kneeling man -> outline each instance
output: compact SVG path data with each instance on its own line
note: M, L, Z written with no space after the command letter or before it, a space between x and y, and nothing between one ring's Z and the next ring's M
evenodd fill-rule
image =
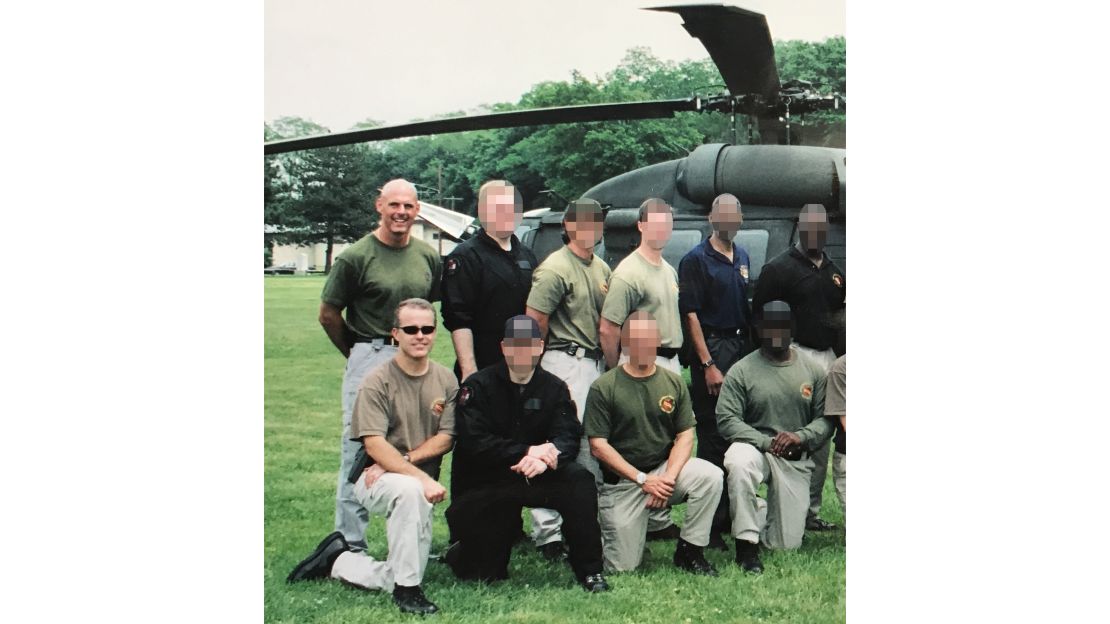
M421 586L432 539L432 506L445 498L446 490L438 481L441 457L452 449L454 426L454 402L458 387L453 372L429 358L436 329L435 311L429 301L413 298L401 302L395 313L391 335L400 348L394 358L365 377L357 393L349 437L363 443L350 475L355 499L371 513L386 516L387 560L376 561L364 553L352 553L341 532L332 533L287 577L289 582L330 577L367 589L392 591L394 601L404 613L435 614L439 609L424 596Z
M523 507L554 509L564 518L562 527L574 575L587 591L596 592L609 590L602 573L600 529L597 520L597 492L592 474L576 462L582 428L565 382L537 366L544 348L536 320L520 314L506 320L501 348L505 361L483 369L463 381L457 402L457 442L452 461L452 504L445 513L453 536L458 538L444 557L458 578L491 581L508 578L507 565Z
M761 573L763 568L759 555L759 543L778 549L792 549L801 546L809 503L810 480L814 465L809 455L827 442L833 431L833 424L824 417L825 373L791 347L792 317L789 305L781 301L770 301L762 308L758 325L761 347L735 364L726 374L716 409L716 415L721 436L731 443L724 458L732 515L732 532L736 542L736 560L746 572ZM768 484L766 501L756 495L762 483Z
M695 422L687 386L681 376L655 364L660 338L657 322L650 313L640 310L630 315L621 328L621 345L630 360L603 374L590 388L585 411L585 433L589 437L592 453L601 463L603 478L599 501L606 568L617 571L635 570L642 558L650 513L687 500L686 522L681 531L674 556L675 565L693 573L716 576L715 568L704 558L703 549L709 542L711 523L723 489L723 471L705 460L691 458Z

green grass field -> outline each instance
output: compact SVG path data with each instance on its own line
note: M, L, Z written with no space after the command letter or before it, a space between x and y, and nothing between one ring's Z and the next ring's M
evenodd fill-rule
M331 580L287 585L284 577L334 526L334 502L341 422L340 389L344 361L315 321L323 277L265 277L265 618L267 622L357 623L411 621L414 616L401 615L386 593L362 591ZM511 580L493 585L458 582L444 565L430 562L424 581L425 592L442 610L434 617L441 622L509 622L518 624L560 622L622 623L763 622L841 622L845 620L845 559L844 530L808 535L798 552L764 552L765 573L758 577L745 576L733 562L731 552L707 551L707 558L722 572L719 578L696 577L672 567L673 542L650 544L650 553L636 573L608 575L613 592L589 596L574 583L567 565L549 566L528 543L516 546L510 566ZM435 506L433 554L446 548L447 528L443 515L449 501ZM372 556L385 558L384 520L372 518L368 535ZM841 526L844 518L829 479L825 489L823 517ZM440 332L432 357L450 367L454 357L447 334ZM444 462L445 480L450 481L449 460ZM682 506L674 512L681 525Z

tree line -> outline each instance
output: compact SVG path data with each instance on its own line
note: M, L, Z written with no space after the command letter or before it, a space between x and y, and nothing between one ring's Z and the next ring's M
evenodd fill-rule
M330 270L333 244L357 240L376 226L376 212L371 209L377 188L388 179L403 177L420 185L421 199L475 215L477 187L488 178L508 178L521 191L526 208L562 206L547 189L564 198L575 198L594 185L621 173L659 162L684 157L698 145L711 142L748 143L746 125L734 130L727 114L711 113L681 113L670 119L600 122L475 131L320 149L265 157L264 219L277 230L266 237L267 263L271 244L327 244L325 272ZM725 91L723 77L709 58L679 62L658 60L647 48L632 48L616 68L595 80L573 71L569 80L543 82L534 86L516 102L486 105L476 113L571 105L716 95ZM845 38L836 36L822 42L776 41L776 60L781 81L798 79L812 82L819 92L846 94ZM844 112L830 111L808 115L796 132L805 144L844 147ZM265 141L327 133L329 128L299 117L283 117L265 125ZM369 118L350 129L377 127L383 123ZM440 117L460 116L468 113L457 111Z

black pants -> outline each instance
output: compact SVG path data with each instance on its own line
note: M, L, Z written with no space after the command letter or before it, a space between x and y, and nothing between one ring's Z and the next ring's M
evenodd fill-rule
M561 465L557 471L544 473L528 482L520 476L468 490L455 498L445 514L451 533L460 543L458 556L449 562L456 576L463 579L495 580L508 578L507 568L512 544L519 526L522 507L555 509L563 518L562 531L569 553L569 561L577 579L602 572L602 549L600 528L598 522L597 491L592 474L576 463Z
M709 395L705 382L705 373L698 364L691 366L691 398L696 420L696 433L698 441L697 457L724 469L723 461L724 455L730 444L720 436L715 413L718 397ZM715 362L718 369L724 374L740 359L750 351L744 336L714 337L706 336L705 341L711 357ZM720 502L714 516L712 530L719 533L731 533L729 492L726 486L722 492Z

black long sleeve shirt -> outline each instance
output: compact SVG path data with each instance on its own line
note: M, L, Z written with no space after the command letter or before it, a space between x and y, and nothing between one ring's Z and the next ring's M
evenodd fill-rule
M765 303L776 300L784 301L790 305L794 322L793 338L799 344L818 350L833 348L842 352L844 343L844 323L841 313L845 306L846 283L844 272L825 254L821 266L817 267L795 246L777 256L764 266L753 294L752 311L758 318Z
M481 370L467 378L461 386L456 404L456 440L452 461L452 495L457 496L468 489L502 480L522 479L521 474L509 470L528 452L528 447L552 442L559 451L558 469L575 460L583 431L565 382L538 366L529 382L522 386L511 382L506 364L502 362Z

